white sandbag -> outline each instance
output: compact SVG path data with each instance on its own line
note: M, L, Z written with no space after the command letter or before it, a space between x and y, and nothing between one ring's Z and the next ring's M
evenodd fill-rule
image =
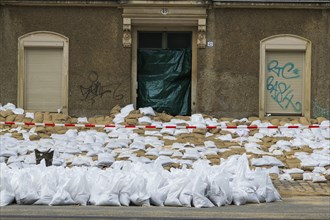
M144 108L139 108L140 112L144 114L144 115L151 116L155 116L155 112L152 107L142 107Z
M4 150L0 150L0 157L16 157L17 155L18 154L14 151L5 149Z
M23 163L21 162L17 162L9 164L8 163L8 167L12 169L19 169L23 168Z
M78 117L77 122L80 123L88 123L88 121L87 117Z
M91 204L96 205L102 205L119 206L121 205L119 201L119 193L122 187L121 185L120 176L113 173L107 173L107 177L103 174L99 175L98 176L96 180L93 184L91 190L90 200Z
M112 165L115 160L113 156L111 154L107 153L99 153L98 156L97 166L108 166Z
M172 124L178 125L187 124L187 121L186 120L173 118L174 119L171 119L169 123Z
M306 181L311 181L312 180L314 175L316 175L314 173L306 172L304 172L303 175L303 180Z
M123 178L122 177L122 182L123 184L121 189L119 193L119 201L122 206L129 206L130 204L130 200L131 188L134 183L132 180L132 176L128 174L125 174Z
M116 114L114 120L113 118L113 123L118 124L126 122L125 121L125 117L129 114L125 115L121 114Z
M218 123L216 118L214 118L210 119L212 118L208 118L204 119L204 120L207 126L217 126L218 124Z
M173 136L163 136L163 139L173 140L177 140L177 138ZM172 146L172 148L173 148L173 147Z
M232 139L232 138L231 134L227 134L225 135L221 135L216 138L219 139L223 141L231 141Z
M86 174L86 170L81 168L72 168L74 169L70 171L71 175L70 174L70 179L67 185L67 189L66 189L69 193L71 197L75 204L83 205L87 205L90 195L90 190L85 174Z
M33 204L38 205L49 205L57 191L58 183L58 175L57 170L54 169L50 167L43 173L42 174L40 181L40 190L39 195L40 193L39 199Z
M70 129L66 131L65 135L68 136L68 137L73 139L77 137L78 135L78 130L76 129Z
M281 197L280 195L274 186L272 182L270 177L268 175L267 180L267 184L266 188L267 192L266 197L266 202L272 202L281 201Z
M5 163L1 163L0 166L0 173L1 171L0 180L0 207L3 206L9 205L10 204L14 201L15 197L15 194L11 184L11 180L12 174L11 170L7 167Z
M174 151L169 149L162 149L164 150L160 150L158 154L162 156L169 156L173 155Z
M172 135L177 136L183 134L188 134L191 132L187 129L175 129L174 134Z
M147 180L140 175L136 175L132 181L134 182L134 183L131 188L130 201L134 204L140 206L150 206L150 200L149 202L150 196L146 187L147 185Z
M151 118L147 116L143 116L143 117L138 118L138 122L141 123L153 124L152 123L152 122Z
M175 129L169 128L164 128L166 127L162 128L160 132L162 135L166 134L170 135L174 135Z
M169 188L168 187L168 180L161 175L159 174L161 173L157 172L156 173L150 176L150 178L148 178L147 188L149 193L150 193L150 203L153 205L159 206L163 206L167 196Z
M284 174L285 173L292 174L300 174L304 173L304 170L297 168L292 168L290 169L283 169Z
M0 104L0 111L11 110L15 110L16 108L16 106L15 105L11 103L7 103L6 105L2 106Z
M13 176L11 180L11 184L15 194L15 199L17 204L22 205L22 204L29 205L34 203L39 199L39 195L38 193L40 185L39 178L40 180L40 178L39 174L35 168L33 172L28 171L30 170L28 169L21 169L23 170L18 170Z
M0 156L0 163L5 163L7 159L7 157Z
M124 106L126 107L121 108L121 112L120 110L122 116L125 117L132 111L134 110L134 105L133 104L129 104L129 105Z
M239 135L238 136L242 137L246 137L249 136L249 129L239 128L235 130L237 131L235 132Z
M150 156L157 156L158 158L159 154L159 150L156 148L148 148L145 154L145 155Z
M60 187L61 188L57 191L49 204L50 206L57 205L74 205L75 203L75 202L71 197L70 193L63 188L65 188L65 184L64 186Z
M200 158L200 154L196 151L190 150L187 151L186 149L186 151L182 157L182 159L185 159L196 160Z
M25 114L25 118L29 118L34 119L34 113L32 112L26 112Z
M232 194L233 192L233 203L236 205L242 205L246 203L259 203L259 200L256 191L256 186L254 186L253 182L248 179L247 177L251 172L248 165L248 160L246 154L241 155L243 156L238 157L237 161L236 170L236 174L232 183L233 189Z
M323 167L314 167L314 168L312 172L315 173L324 174L328 171Z
M207 148L216 148L217 147L215 143L213 142L215 141L204 141L204 146Z
M182 158L183 154L179 151L174 151L172 155L170 156L173 158Z
M147 130L145 130L144 133L146 136L162 136L159 131Z
M93 162L92 158L87 156L78 156L80 157L75 157L72 162L72 165L75 166L91 166L91 165Z
M215 205L205 196L205 192L208 186L208 184L204 181L202 180L201 176L198 176L198 177L194 179L194 182L192 200L193 206L197 208L207 208L212 207Z
M72 198L68 189L69 189L70 185L70 179L71 175L68 174L70 173L66 169L59 167L57 171L58 171L58 183L56 191L52 199L49 204L50 205L73 205L76 203L75 202Z
M226 196L224 192L222 190L217 184L214 179L213 181L210 181L210 187L206 194L206 196L214 205L218 207L222 206L226 204Z
M178 207L182 206L182 204L179 199L179 196L181 192L184 188L186 183L186 179L183 177L176 177L178 178L171 179L169 184L168 187L168 193L165 202L164 201L165 206L174 206Z
M12 110L14 114L24 114L24 109L20 108L17 108Z
M301 166L304 167L308 167L313 166L313 167L321 165L320 164L320 162L316 160L312 159L314 158L309 157L307 158L299 158L301 161Z
M104 147L112 149L121 148L128 148L128 146L131 142L131 140L129 139L114 139L112 140Z
M85 144L91 144L95 143L95 137L90 135L86 135L83 142Z
M131 147L129 148L134 150L136 149L141 150L145 150L145 143L141 141L133 141L135 142L131 143L129 147Z
M326 182L327 180L324 176L319 174L320 173L314 173L316 174L312 176L312 181L313 183L320 182Z
M262 158L254 158L251 160L251 164L255 166L263 166L267 165L274 166L284 166L283 162L274 157L270 156L262 156Z
M279 180L284 181L284 180L289 181L293 181L293 180L290 174L288 173L283 173L285 174L280 174L279 176Z
M180 193L179 196L179 200L182 206L185 207L191 207L192 205L193 193L194 187L194 183L191 178L191 175L187 175L186 181L187 182L183 184L184 186L184 187Z
M192 114L191 117L191 123L188 124L193 125L194 125L198 127L199 128L204 128L206 124L205 120L204 119L202 114Z

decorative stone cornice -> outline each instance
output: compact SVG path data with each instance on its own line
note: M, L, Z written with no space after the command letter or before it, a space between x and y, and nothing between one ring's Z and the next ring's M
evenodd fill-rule
M154 26L162 27L166 26L177 27L196 27L197 32L198 30L197 42L194 42L198 48L206 48L206 27L207 7L196 6L194 7L175 6L171 5L169 6L163 5L157 6L153 5L146 8L138 6L134 6L127 4L129 5L123 6L123 47L131 47L131 35L130 31L132 26Z

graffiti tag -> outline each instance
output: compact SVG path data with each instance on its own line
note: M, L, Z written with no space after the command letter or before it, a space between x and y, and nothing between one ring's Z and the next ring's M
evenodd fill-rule
M278 62L277 60L273 60L269 62L267 67L268 71L268 72L272 72L276 74L279 77L281 77L285 79L289 79L296 78L300 77L300 73L299 71L292 62L289 62L284 65L282 66L284 67L280 67Z
M112 98L116 100L118 100L123 99L124 95L122 94L117 94L117 90L121 87L121 82L116 85L112 91L110 85L102 85L100 81L99 83L98 77L98 73L94 71L91 71L88 78L90 82L89 86L85 87L81 85L80 86L80 90L83 97L82 100L91 100L93 105L95 102L95 98L98 97L103 97L104 94L108 93L112 93Z
M291 106L295 112L301 112L302 108L302 105L300 101L294 101L294 91L289 83L284 81L275 80L275 76L268 76L266 83L266 87L274 101L283 109L287 109ZM291 61L287 63L281 67L277 60L273 60L268 63L267 69L269 73L275 73L279 79L284 79L286 80L300 77L300 72Z
M272 98L274 99L282 109L288 109L289 106L292 106L295 112L301 112L302 108L302 105L300 101L298 101L294 102L293 100L294 96L293 91L291 88L291 85L287 85L286 83L277 81L274 82L274 76L269 76L267 79L267 89L270 93Z

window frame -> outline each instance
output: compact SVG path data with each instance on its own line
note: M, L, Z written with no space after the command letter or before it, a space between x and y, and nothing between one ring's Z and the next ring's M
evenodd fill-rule
M285 116L296 117L303 117L310 118L311 112L311 41L305 38L296 35L286 34L279 35L274 35L264 39L260 41L260 60L259 93L259 117L264 118L267 111L266 106L266 91L265 87L266 79L266 66L267 68L266 59L266 55L267 51L277 51L281 52L290 51L303 51L305 56L304 57L304 62L303 83L303 98L302 102L303 106L301 116L288 115L278 116L271 116L274 117L281 117Z
M68 114L68 53L69 39L63 35L54 32L44 31L34 31L26 34L18 38L18 85L17 102L17 106L24 109L25 97L25 82L26 78L25 67L25 48L62 48L63 53L62 70L62 91L63 97L61 102L62 106L61 112ZM32 112L34 109L25 109Z

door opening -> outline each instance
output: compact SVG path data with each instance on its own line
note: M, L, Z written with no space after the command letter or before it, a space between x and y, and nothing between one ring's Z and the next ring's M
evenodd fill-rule
M138 32L137 68L137 79L138 83L137 90L137 107L142 107L151 106L158 112L165 112L174 115L191 115L191 96L192 50L192 32Z

